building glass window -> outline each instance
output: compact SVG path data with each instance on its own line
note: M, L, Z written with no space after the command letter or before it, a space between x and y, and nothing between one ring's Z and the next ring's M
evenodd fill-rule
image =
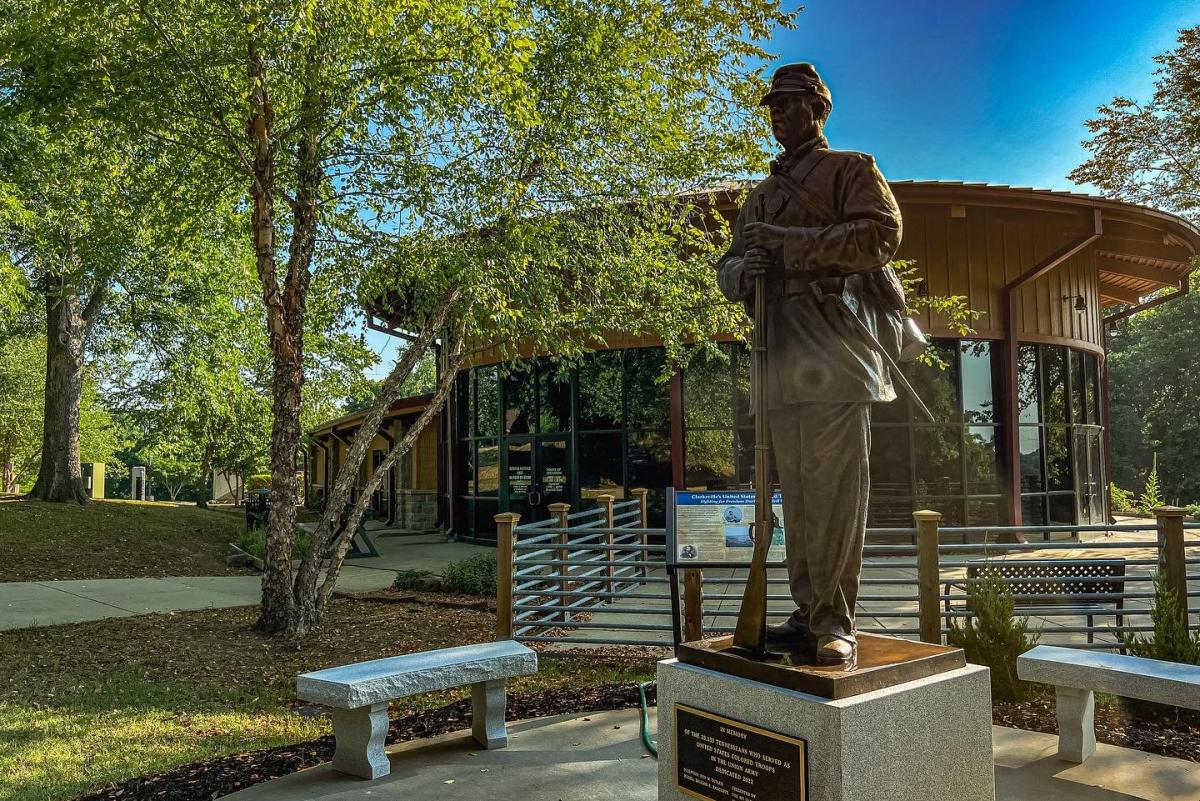
M671 484L670 386L662 380L665 354L661 347L590 353L573 366L540 359L509 367L487 366L465 372L456 389L459 464L456 480L460 525L479 538L493 538L496 511L518 511L526 522L540 517L534 508L538 485L555 486L576 510L590 508L601 493L623 498L631 486L650 490L650 525L664 525L665 490ZM1002 386L1004 350L1000 343L982 340L938 340L934 348L944 367L905 365L906 374L936 416L933 425L918 417L908 397L872 407L870 526L911 526L913 509L931 508L942 512L945 525L993 525L1007 523ZM1100 371L1097 356L1050 345L1024 344L1018 349L1019 466L1023 518L1029 525L1100 521L1104 515ZM727 343L695 353L682 377L684 482L688 489L748 489L753 483L753 422L749 414L750 352L739 344ZM540 465L552 451L563 464ZM520 478L514 495L514 467Z
M1020 347L1021 403L1029 399L1028 410L1022 408L1020 437L1023 521L1028 525L1094 523L1104 520L1102 465L1100 450L1102 430L1099 424L1099 361L1095 355L1060 346L1027 344ZM1028 383L1034 375L1037 381Z

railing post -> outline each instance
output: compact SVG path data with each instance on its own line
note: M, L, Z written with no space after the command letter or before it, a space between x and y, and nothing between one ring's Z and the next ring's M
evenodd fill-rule
M683 568L684 601L683 606L684 615L682 636L685 642L690 642L702 639L703 632L702 588L703 576L701 568Z
M939 524L943 514L929 510L913 511L913 517L917 527L918 573L918 596L920 640L928 643L941 644L941 619L939 597L939 583L940 577L938 548L939 544Z
M595 497L603 512L604 525L608 530L602 541L609 547L604 550L606 561L615 561L615 552L612 547L615 539L613 531L614 523L614 512L613 507L615 500L615 496L608 494L602 494ZM615 592L613 580L615 572L615 566L609 563L606 567L605 574L607 578L606 591L611 594ZM612 601L611 597L606 599L606 603Z
M548 504L547 509L550 513L558 518L558 526L560 530L557 538L559 546L566 546L569 542L569 523L567 519L571 505L566 503L561 502ZM558 568L560 579L558 589L564 593L567 589L567 584L570 573L570 566L565 563L569 558L570 552L567 548L563 547L558 550L558 557L562 563ZM564 623L569 623L571 618L569 608L573 599L564 594L559 596L562 609L562 619Z
M513 616L515 573L515 545L517 536L516 525L520 519L520 515L515 513L501 513L494 516L497 529L497 607L496 640L513 639Z
M1154 509L1157 525L1160 554L1159 559L1159 568L1176 598L1180 616L1186 627L1188 618L1188 592L1186 563L1185 558L1183 520L1186 511L1180 507L1165 506Z
M643 548L638 560L642 565L641 573L643 577L648 575L649 552L645 548L648 543L648 535L646 531L648 527L648 488L634 488L629 493L638 501L640 514L639 528L643 529L637 540Z

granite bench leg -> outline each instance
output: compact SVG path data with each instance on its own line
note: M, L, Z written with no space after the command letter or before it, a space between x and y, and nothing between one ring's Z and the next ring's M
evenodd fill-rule
M332 765L335 769L341 772L367 779L374 779L387 775L390 771L390 763L384 749L389 722L387 701L353 709L333 709L333 729L335 737L335 752Z
M505 720L506 702L506 679L496 679L472 684L472 733L475 739L486 748L491 749L505 748L507 744L507 736Z
M1096 743L1094 717L1094 693L1090 690L1061 687L1056 687L1056 708L1059 737L1058 759L1078 763L1082 763L1096 751Z

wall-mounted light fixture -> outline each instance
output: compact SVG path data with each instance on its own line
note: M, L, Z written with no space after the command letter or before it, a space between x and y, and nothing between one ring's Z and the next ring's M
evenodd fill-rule
M1072 296L1070 295L1062 296L1062 301L1073 301L1074 303L1073 307L1075 311L1081 313L1087 311L1087 305L1083 296L1081 294Z

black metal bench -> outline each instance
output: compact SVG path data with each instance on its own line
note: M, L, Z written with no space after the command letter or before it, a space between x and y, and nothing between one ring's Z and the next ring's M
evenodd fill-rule
M1126 578L1126 559L1036 559L1014 560L1005 559L977 560L968 563L966 581L948 581L943 584L944 612L965 611L967 620L973 616L966 593L967 585L987 574L994 574L1005 580L1014 597L1014 613L1035 617L1042 613L1066 611L1085 616L1089 629L1094 628L1095 615L1114 615L1117 628L1123 627L1123 594ZM949 597L956 588L963 593L961 605ZM1086 637L1089 643L1094 642L1094 632L1089 630ZM947 614L947 626L951 617Z

